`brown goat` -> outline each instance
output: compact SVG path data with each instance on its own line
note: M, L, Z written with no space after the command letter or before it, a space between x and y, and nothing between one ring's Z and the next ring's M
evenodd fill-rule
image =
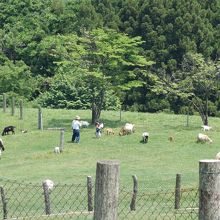
M106 128L106 134L109 135L114 135L114 132L112 128Z

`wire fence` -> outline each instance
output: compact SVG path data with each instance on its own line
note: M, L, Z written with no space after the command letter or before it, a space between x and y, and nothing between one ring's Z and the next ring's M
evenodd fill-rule
M93 219L93 207L91 208L94 204L93 198L94 192L94 186L92 186L92 196L88 197L88 184L56 184L52 191L50 192L48 197L45 197L45 192L43 186L39 184L27 183L15 181L3 180L0 179L0 189L1 193L0 210L0 218L9 220L20 219L28 219L32 220L43 219L57 220L70 219ZM180 200L179 207L175 209L175 189L171 190L165 189L159 189L155 190L149 189L143 187L138 189L134 204L132 204L132 210L131 205L134 194L134 191L125 186L120 186L118 202L118 219L135 220L158 219L178 219L182 220L187 219L198 219L198 206L199 208L198 188L181 189L180 194ZM91 200L89 204L89 199Z

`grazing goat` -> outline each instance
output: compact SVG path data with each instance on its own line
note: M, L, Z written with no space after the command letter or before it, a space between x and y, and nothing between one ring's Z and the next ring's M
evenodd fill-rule
M208 131L212 129L213 128L207 125L203 125L201 126L203 129L203 131Z
M48 179L47 179L43 181L43 185L46 187L49 192L49 193L53 190L54 186L54 182L52 180Z
M55 155L56 154L60 154L61 153L60 148L61 147L55 147L54 150Z
M15 126L8 126L4 128L2 133L2 137L3 136L7 134L9 134L9 132L12 132L12 134L15 134L15 130L14 132Z
M0 137L0 158L1 160L2 151L4 151L5 150L2 139Z
M119 133L120 136L128 135L129 134L134 133L134 124L126 123L121 129Z
M85 121L81 121L80 123L82 127L86 128L90 125L89 122Z
M148 142L149 134L148 132L143 132L142 137L142 141L143 143L147 143Z
M200 133L199 133L197 137L197 142L203 143L207 142L212 143L213 142L207 135Z
M112 128L106 128L106 134L108 135L112 135L110 134L114 135L114 132Z

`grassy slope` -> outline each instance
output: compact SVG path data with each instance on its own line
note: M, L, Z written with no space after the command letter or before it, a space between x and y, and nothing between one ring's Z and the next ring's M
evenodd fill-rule
M115 159L120 161L121 171L121 183L124 185L132 185L132 175L136 174L139 180L140 186L151 187L162 186L168 188L174 186L176 173L181 173L184 186L194 186L198 185L198 167L200 159L214 158L216 153L220 150L219 146L220 142L220 118L210 118L210 124L214 127L213 131L209 131L209 135L213 140L214 144L196 144L196 136L201 130L201 119L197 116L190 116L189 123L189 127L186 127L186 116L182 115L157 114L122 112L122 121L119 121L119 112L102 112L102 119L107 127L112 127L116 134L112 136L103 135L101 139L96 139L94 134L95 130L94 125L81 130L81 141L79 145L70 142L72 133L71 128L71 122L75 115L80 115L83 120L90 120L91 116L91 111L61 110L57 110L43 109L43 114L44 128L53 127L65 127L65 137L64 152L60 155L56 155L52 152L54 147L58 145L60 136L59 131L53 131L45 130L42 132L37 129L37 109L24 109L24 120L19 120L19 113L17 109L15 116L11 116L9 110L6 113L0 112L0 128L2 132L3 126L12 125L16 125L16 134L2 137L6 149L0 161L0 178L6 178L40 183L44 178L51 178L56 182L73 183L86 182L86 176L90 175L95 178L96 161L106 159ZM119 128L126 122L130 122L135 123L136 131L134 134L122 137L118 136ZM140 144L141 134L145 129L150 133L149 144ZM171 135L174 136L174 142L169 142L167 138ZM27 129L28 133L24 134L20 132L20 129Z

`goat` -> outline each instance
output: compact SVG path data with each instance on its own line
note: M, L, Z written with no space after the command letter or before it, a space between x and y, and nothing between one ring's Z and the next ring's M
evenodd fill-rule
M110 134L114 135L114 132L112 128L106 128L106 134L108 135L112 135Z
M207 125L203 125L201 126L203 129L203 131L208 131L212 129L213 128Z
M57 154L61 153L60 148L61 147L55 147L54 149L54 153Z
M215 159L220 160L220 153L219 151L216 155Z
M2 133L2 137L3 136L7 134L9 134L9 132L12 132L12 134L15 134L15 130L13 130L17 127L13 126L8 126L4 128Z
M197 144L198 142L203 143L207 142L211 143L213 142L207 135L200 133L199 133L197 137Z
M142 137L142 141L143 143L147 143L148 142L149 134L148 132L143 132Z
M5 150L2 139L0 137L0 158L1 160L2 151L4 151Z
M82 127L86 128L90 125L89 122L85 121L81 121L80 123Z
M130 134L133 132L134 134L134 124L126 123L121 129L119 133L120 136L122 136Z
M174 141L174 137L173 136L169 136L168 139L171 143L172 142Z
M50 192L49 193L53 190L54 186L54 182L52 180L48 179L47 179L43 181L43 186L47 188L46 189Z

